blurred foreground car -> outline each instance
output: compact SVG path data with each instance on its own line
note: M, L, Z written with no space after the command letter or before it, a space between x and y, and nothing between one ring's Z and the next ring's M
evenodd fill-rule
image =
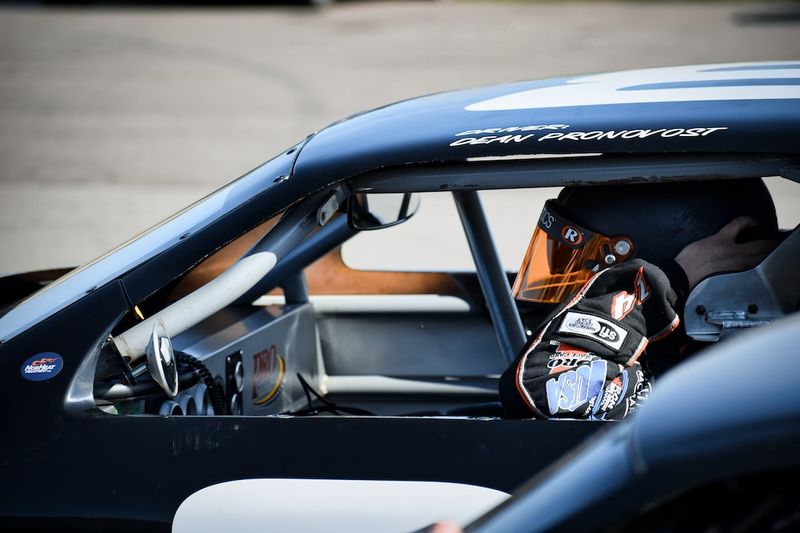
M723 343L670 372L644 406L623 424L614 424L548 468L509 497L499 492L453 484L432 484L395 482L391 488L379 482L310 480L253 480L229 482L207 488L186 499L176 514L173 531L219 530L256 531L267 516L276 531L379 531L387 521L398 531L444 517L452 524L463 524L494 501L500 503L463 529L471 533L512 533L554 531L684 531L791 532L800 528L800 493L797 478L800 467L800 391L796 385L800 364L795 347L800 341L800 315L795 315L772 326L754 332L733 343ZM298 512L298 500L324 501L310 515ZM245 497L231 501L224 496L240 491L273 495L265 500ZM754 353L762 365L782 369L781 373L751 372ZM327 503L333 490L340 491L332 503ZM404 497L412 490L419 497Z
M295 493L298 512L313 515L323 499L332 506L356 493L412 503L448 501L448 484L458 483L471 509L458 518L466 523L608 423L579 421L540 422L504 419L497 395L497 379L545 313L515 307L477 191L618 183L720 180L720 201L724 201L724 179L775 176L800 181L800 156L796 136L800 122L799 62L667 68L512 84L434 95L395 104L335 123L123 246L27 295L48 280L45 274L16 275L1 280L0 359L4 375L1 524L4 528L169 529L179 507L207 489L235 515ZM412 218L419 205L418 192L453 197L476 268L476 272L395 272L352 270L341 259L341 245L364 230L383 230ZM685 326L696 340L715 341L747 326L764 325L796 311L800 286L796 264L800 233L792 233L756 270L707 278L690 296ZM422 527L437 516L419 516L420 522L394 527ZM308 487L311 479L328 480L320 493ZM242 489L237 479L268 482ZM266 514L252 528L272 527ZM736 335L721 346L736 347Z
M796 378L800 369L796 346L800 340L800 316L795 315L772 326L745 334L734 342L722 343L668 373L640 412L557 463L509 499L468 527L469 532L608 531L630 532L649 531L790 532L800 529L800 494L797 477L800 472L800 393ZM754 357L763 368L781 368L781 372L753 372Z

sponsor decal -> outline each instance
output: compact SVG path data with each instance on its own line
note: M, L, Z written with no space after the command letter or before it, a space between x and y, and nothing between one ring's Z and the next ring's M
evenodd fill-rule
M562 239L568 244L575 246L579 246L583 241L583 234L576 228L573 226L567 225L562 228L561 233Z
M538 225L546 234L568 246L575 248L583 246L592 238L593 234L587 230L568 220L560 216L555 212L550 210L546 204L541 213L538 223Z
M45 352L33 356L27 359L22 365L20 370L23 378L30 381L46 381L56 376L63 369L63 360L58 354L51 352Z
M593 360L597 359L597 356L585 350L566 344L555 342L558 346L555 352L549 356L549 360L547 366L550 370L549 374L554 374L569 370L583 363L591 362Z
M634 282L636 298L640 304L646 301L650 296L651 292L649 287L646 282L644 275L643 267L640 267L637 272L635 276Z
M634 386L634 391L632 395L626 399L624 417L631 415L637 407L646 401L651 391L651 385L649 381L645 379L643 372L641 370L637 370L636 375L636 382Z
M631 312L637 303L637 299L635 295L624 291L621 291L612 297L611 305L611 309L610 313L612 317L617 320L621 320Z
M253 380L252 403L255 405L267 405L276 399L282 390L285 377L285 362L283 357L278 354L276 346L272 345L269 349L260 352L253 355Z
M670 138L675 137L704 137L718 131L728 130L728 127L700 127L696 128L675 128L615 130L607 130L609 131L598 130L585 132L581 131L576 131L565 133L548 133L536 139L539 142L551 140L562 141L589 141L609 139L620 139L624 140L637 139L642 139L650 137Z
M543 228L548 229L552 227L554 220L555 222L555 217L548 211L546 207L545 207L542 212L540 216L540 224Z
M490 134L496 134L522 132L549 130L560 130L569 128L569 125L565 124L551 124L547 125L538 125L516 126L492 128L469 130L454 134L456 137L481 135Z
M650 297L651 293L650 289L646 282L643 267L640 267L635 274L634 283L634 290L633 294L623 291L619 292L612 298L610 314L615 320L620 320L629 314L636 305L640 305Z
M561 374L556 378L549 379L546 383L546 391L549 410L551 415L562 413L574 413L589 403L591 398L595 400L602 390L606 377L607 361L599 359L587 365L583 365L574 370L567 371Z
M568 312L557 331L561 333L568 333L590 338L607 346L616 351L620 349L628 333L625 329L607 320L589 314L574 312Z
M494 136L472 137L465 137L449 143L451 147L467 145L496 144L497 143L503 144L514 143L520 143L535 136L532 133L527 135L516 135Z
M693 128L669 128L579 131L546 133L538 136L536 134L496 135L473 137L463 137L451 142L449 146L453 147L469 145L499 144L520 143L531 140L539 142L546 141L593 141L609 139L614 140L626 140L643 139L651 137L665 138L682 137L704 137L717 132L727 130L729 127L697 127Z
M599 406L600 411L609 411L617 405L623 393L623 385L621 377L619 376L607 384L601 400Z

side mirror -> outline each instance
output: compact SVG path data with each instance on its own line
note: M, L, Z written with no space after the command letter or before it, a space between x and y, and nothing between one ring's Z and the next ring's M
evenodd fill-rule
M418 209L420 202L419 195L410 193L394 193L372 194L358 193L350 196L348 207L348 223L352 228L360 230L371 230L389 227L403 222L410 218Z

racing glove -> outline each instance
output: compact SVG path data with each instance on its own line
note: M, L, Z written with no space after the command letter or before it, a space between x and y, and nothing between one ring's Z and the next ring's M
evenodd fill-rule
M667 336L679 326L679 317L675 310L677 298L664 272L652 264L636 259L599 272L568 300L558 306L524 348L513 365L502 375L500 382L501 399L508 413L514 416L545 418L560 417L613 420L625 418L649 395L651 385L638 360L649 344Z

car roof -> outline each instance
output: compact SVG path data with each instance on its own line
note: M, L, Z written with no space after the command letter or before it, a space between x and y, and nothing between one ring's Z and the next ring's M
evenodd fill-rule
M798 154L795 134L800 126L800 61L661 68L513 83L437 94L396 103L339 121L114 251L64 277L20 303L0 319L0 340L7 340L114 279L124 279L130 298L140 299L211 252L216 245L263 220L264 213L273 214L301 198L337 182L376 170L406 168L427 163L460 163L489 158L521 158L553 155L630 154ZM724 162L701 160L636 164L626 175L616 161L587 161L583 167L562 162L551 168L539 164L535 173L531 169L491 163L487 173L497 176L491 184L474 178L487 167L458 168L453 175L420 172L413 183L404 176L385 176L389 193L399 180L414 190L443 190L447 188L494 188L566 185L586 176L587 180L640 180L656 174L666 180L691 175L736 177L779 174L785 165L780 157L751 163L740 158ZM367 187L378 192L379 180L369 175ZM353 183L353 190L366 190L364 183Z
M436 94L396 103L337 122L311 138L298 159L295 171L298 177L314 181L322 174L331 182L388 166L459 161L490 157L521 157L548 154L740 153L799 153L796 132L800 124L800 61L786 61L688 66L627 71L520 82Z

